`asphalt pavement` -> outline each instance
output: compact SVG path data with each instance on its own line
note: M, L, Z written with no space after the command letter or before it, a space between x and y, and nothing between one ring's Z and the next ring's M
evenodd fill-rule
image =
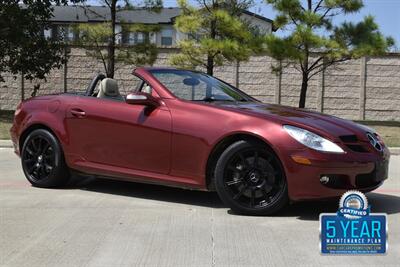
M47 266L97 266L101 267L122 266L299 266L399 266L400 256L400 156L392 156L390 165L389 178L382 187L372 193L366 194L374 212L383 212L388 214L389 236L388 254L381 256L324 256L319 253L319 214L323 212L336 212L338 203L334 201L317 201L297 203L290 206L275 216L267 217L236 216L223 204L215 193L185 190L152 185L103 180L81 179L76 185L61 189L42 189L32 187L26 180L21 170L19 158L15 156L10 148L0 148L0 266L36 267Z

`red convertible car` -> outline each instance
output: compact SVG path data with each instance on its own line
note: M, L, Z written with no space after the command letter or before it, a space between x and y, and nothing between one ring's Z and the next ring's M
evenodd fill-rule
M20 156L24 173L31 184L40 187L63 186L68 180L71 170L100 177L160 184L202 190L216 190L222 200L235 212L258 215L275 213L290 201L336 197L348 190L355 189L367 192L378 188L387 177L389 154L388 150L377 133L370 129L350 121L301 109L262 103L223 81L199 72L164 68L139 68L133 71L132 92L123 97L119 92L117 81L98 75L87 88L86 93L78 94L68 93L35 97L21 103L16 110L11 133L15 151Z

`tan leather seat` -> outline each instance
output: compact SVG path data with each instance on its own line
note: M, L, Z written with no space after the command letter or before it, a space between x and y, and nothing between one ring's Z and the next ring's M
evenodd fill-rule
M113 79L109 78L106 78L102 80L99 86L99 92L97 96L99 98L105 98L110 99L119 100L123 101L124 100L123 96L121 96L119 91L117 81Z
M142 92L150 94L152 94L152 89L149 85L145 84L142 90Z

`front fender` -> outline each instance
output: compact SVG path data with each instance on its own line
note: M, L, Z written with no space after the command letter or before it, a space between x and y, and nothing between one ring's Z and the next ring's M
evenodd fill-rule
M46 109L35 109L37 110L24 109L19 115L15 117L14 122L13 129L15 137L14 136L13 140L16 146L20 149L22 148L23 143L22 143L24 139L31 130L39 128L45 128L51 131L55 135L59 142L64 152L68 152L69 139L66 130L64 122L65 115L63 110L58 110L55 112L50 112Z

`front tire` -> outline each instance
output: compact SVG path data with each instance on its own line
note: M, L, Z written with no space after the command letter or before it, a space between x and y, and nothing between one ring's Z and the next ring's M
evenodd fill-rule
M27 179L33 186L49 188L62 186L66 185L69 179L69 171L65 163L63 152L61 147L58 141L54 135L45 129L38 129L30 132L23 144L21 156L21 161L24 173Z
M283 168L278 158L273 151L261 143L243 140L230 145L221 155L217 162L215 170L215 184L217 192L224 203L230 207L235 212L240 214L255 215L268 215L276 212L282 208L288 203L287 184Z

